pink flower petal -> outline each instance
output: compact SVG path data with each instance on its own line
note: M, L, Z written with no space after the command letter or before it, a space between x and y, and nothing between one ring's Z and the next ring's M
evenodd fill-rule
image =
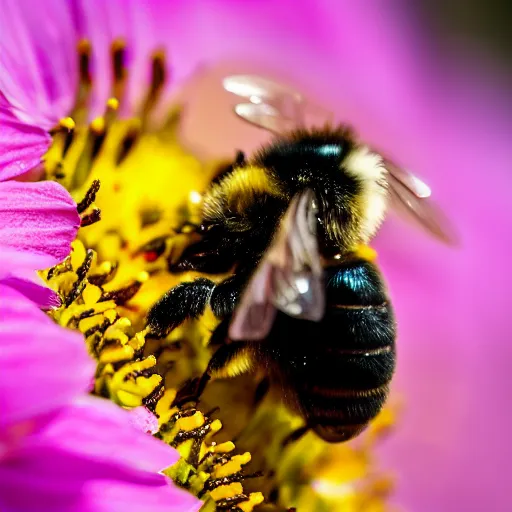
M136 428L141 431L151 434L155 434L159 430L158 420L154 413L153 413L143 406L139 406L129 411L130 416L130 420L132 424Z
M67 191L60 185L54 182L23 183L13 181L0 183L0 245L6 245L21 251L51 256L52 265L61 261L70 253L70 243L74 240L80 221L75 204Z
M0 283L0 429L6 425L25 420L59 407L69 402L72 398L89 389L95 366L93 360L87 355L83 338L80 334L62 328L55 324L33 304L17 291Z
M80 37L89 39L94 49L94 53L91 65L94 79L94 88L90 116L94 117L102 114L107 100L112 94L112 78L111 47L113 40L120 39L126 42L125 63L128 69L127 89L121 105L121 114L130 115L140 105L149 85L151 66L150 58L153 51L163 42L157 39L157 33L155 29L155 7L159 2L141 2L137 0L111 0L107 2L100 0L77 0L77 20Z
M203 504L201 500L184 490L176 487L174 483L168 480L168 485L155 488L139 485L128 485L123 483L95 481L86 486L88 501L95 512L112 512L136 510L142 512L197 512Z
M11 111L4 105L0 105L0 181L4 181L21 175L29 171L40 164L42 156L46 153L51 141L50 136L43 130L39 128L25 123L17 119Z
M51 266L55 259L53 256L46 254L38 254L27 252L21 252L9 246L4 245L0 245L0 281L7 278L20 275L25 277L29 275L29 273L39 269L43 269Z
M76 32L72 17L70 3L59 0L47 0L43 2L32 0L2 0L2 19L9 21L2 24L2 36L0 40L0 89L12 106L16 108L16 114L21 120L47 130L53 127L60 118L68 115L75 99L78 71L77 72Z
M25 296L40 308L45 310L58 307L60 304L59 296L51 289L45 286L43 282L39 283L35 282L36 277L38 276L34 275L34 280L32 280L16 276L8 277L0 281L3 285L8 286Z
M45 443L37 434L27 439L25 445L0 461L0 509L23 512L97 512L99 505L103 506L102 510L114 511L123 509L113 508L98 492L99 488L104 493L108 493L109 486L113 485L116 489L112 494L116 495L121 488L128 494L132 486L139 491L138 498L128 510L149 510L144 508L144 499L152 500L151 496L154 492L162 494L163 489L169 489L163 497L171 507L181 495L169 485L167 480L162 474L133 471L125 471L117 467L61 449L58 445ZM92 487L89 497L88 485L95 483Z
M83 397L61 412L57 421L47 426L44 432L45 440L53 439L63 448L83 456L122 466L131 467L145 471L158 472L172 465L178 460L179 456L177 451L164 443L143 432L132 424L129 412L104 399L92 397Z

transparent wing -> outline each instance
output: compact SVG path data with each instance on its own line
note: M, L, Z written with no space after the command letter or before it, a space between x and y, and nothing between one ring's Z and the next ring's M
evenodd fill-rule
M309 189L294 198L280 225L278 233L249 283L235 312L230 326L229 337L233 340L256 340L265 338L270 330L278 310L296 318L314 321L319 321L323 317L325 308L325 291L323 281L323 269L321 265L316 236L316 207L314 194Z
M282 134L307 125L323 125L333 121L332 113L307 101L301 94L286 86L255 75L236 75L226 77L223 81L224 89L247 101L235 105L235 113L241 118L252 124L277 134ZM441 241L454 246L458 242L455 231L444 214L430 199L431 192L429 187L418 178L398 166L389 159L383 159L389 174L389 187L391 207L404 217L414 222Z
M405 218L410 220L417 224L429 233L444 243L451 245L456 245L458 241L453 227L447 218L443 213L433 202L430 198L431 192L430 188L422 181L412 174L402 169L388 159L384 159L385 166L388 171L388 176L389 192L391 207Z
M255 75L236 75L226 77L223 81L223 85L226 90L249 101L235 105L235 112L238 116L252 124L278 134L286 133L291 130L319 120L324 124L332 118L329 112L309 102L298 92L283 85Z

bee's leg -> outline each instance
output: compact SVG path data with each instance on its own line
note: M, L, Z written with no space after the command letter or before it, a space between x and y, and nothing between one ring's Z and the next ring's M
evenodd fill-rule
M191 282L182 283L173 288L163 295L156 304L153 305L147 316L147 326L151 336L158 337L164 337L172 330L189 318L196 318L202 314L209 302L212 293L216 286L214 282L205 278L199 278Z
M213 313L219 318L226 319L232 315L238 302L242 291L249 277L249 273L239 273L226 279L218 285L212 293L210 303ZM219 332L215 338L219 338L220 333L227 335L228 327L228 321L223 322L223 330L219 330ZM212 336L212 342L215 340Z
M245 369L248 364L248 354L246 342L237 342L235 343L222 345L214 354L211 359L206 370L201 377L190 380L180 389L173 403L173 406L181 406L189 402L193 402L197 403L209 380L214 376L227 377L238 374L241 366Z

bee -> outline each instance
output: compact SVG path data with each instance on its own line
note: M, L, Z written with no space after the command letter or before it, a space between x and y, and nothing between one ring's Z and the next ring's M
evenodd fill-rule
M198 236L169 267L173 272L198 271L205 274L230 274L217 284L206 276L182 283L168 291L150 310L146 321L151 335L162 337L188 319L200 316L208 306L220 321L209 342L216 349L202 378L189 383L178 395L177 403L199 396L210 378L230 377L252 369L262 370L272 383L278 386L286 403L306 420L302 431L312 430L326 442L344 442L358 435L379 412L387 398L395 366L396 323L384 280L365 247L376 233L389 205L397 207L445 243L453 240L446 220L428 199L430 192L425 184L360 141L349 126L308 129L301 126L312 111L300 95L280 85L256 76L230 76L223 81L227 90L250 101L236 104L235 111L240 118L274 133L276 138L249 159L242 153L214 179L204 193L201 224L194 231Z

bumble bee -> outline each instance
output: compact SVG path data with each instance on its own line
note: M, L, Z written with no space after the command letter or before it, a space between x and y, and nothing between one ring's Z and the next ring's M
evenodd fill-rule
M176 272L193 270L208 274L230 274L218 284L205 277L182 283L167 292L151 309L147 319L149 331L155 336L163 336L189 318L200 316L208 305L220 321L210 340L211 346L217 348L204 375L179 394L182 400L198 397L210 377L228 377L255 368L263 370L270 380L279 386L287 403L306 420L304 431L311 429L327 442L343 442L359 434L384 405L395 368L395 319L383 279L376 265L359 249L367 245L379 228L389 204L398 206L444 242L452 240L443 217L427 199L429 192L426 185L359 141L349 127L314 129L301 128L307 109L301 96L279 85L257 77L235 76L224 81L225 89L251 101L236 105L235 112L245 120L276 133L275 139L249 159L242 154L213 181L204 193L201 224L194 230L197 237L169 267Z

